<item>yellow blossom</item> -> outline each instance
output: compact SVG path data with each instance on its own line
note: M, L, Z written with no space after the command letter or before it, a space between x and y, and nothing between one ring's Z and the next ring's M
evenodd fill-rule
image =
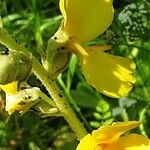
M60 0L60 9L64 18L59 34L65 35L64 37L68 37L67 48L70 51L78 55L80 62L82 70L87 81L90 84L94 87L100 92L110 97L119 98L127 95L132 88L134 83L135 83L135 79L132 74L134 73L135 68L135 64L129 58L125 58L114 56L104 52L104 51L109 49L109 47L96 47L88 48L83 46L83 43L87 42L94 39L99 35L103 33L111 24L113 19L114 11L112 3L112 0Z
M81 140L77 148L77 150L150 150L150 142L148 138L142 135L134 134L132 134L124 135L124 133L138 126L139 124L139 122L134 121L131 121L127 122L122 122L114 123L110 126L103 126L99 128L99 129L92 132L92 134L89 134L82 139Z
M9 112L8 113L9 115L16 111L17 110L23 110L25 106L24 105L20 105L16 104L19 102L16 100L16 97L18 92L18 88L17 90L18 86L18 82L16 81L13 82L5 85L0 85L0 88L3 89L3 90L6 94L6 103L5 110Z
M26 107L27 109L29 105L28 103L24 103L22 102L21 104L21 99L22 101L21 97L18 97L18 92L19 94L18 89L18 82L16 81L13 82L5 85L0 85L0 88L5 92L6 96L6 104L5 109L8 113L10 115L16 111L22 111L26 109Z
M4 85L0 85L0 88L4 89L2 90L6 92L4 93L7 93L9 95L15 95L17 92L17 87L18 89L17 83L18 85L17 81L14 81L14 82Z

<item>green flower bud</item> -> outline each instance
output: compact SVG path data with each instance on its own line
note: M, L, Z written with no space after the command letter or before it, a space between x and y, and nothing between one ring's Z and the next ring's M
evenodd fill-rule
M51 58L52 68L51 73L56 76L65 70L69 63L71 55L72 54L66 51L68 50L64 47L59 47L61 48L57 49Z
M0 58L0 84L6 84L12 82L16 79L16 75L14 71L16 70L16 65L15 65L13 57L12 57L9 55L2 55L1 53Z
M21 81L26 80L29 75L31 71L32 65L32 60L31 56L28 56L22 53L17 53L15 57L16 59L17 65L16 76L17 74L16 79L17 81Z
M68 42L68 37L66 37L63 33L62 35L61 28L53 37L49 39L47 48L46 53L46 57L47 58L43 59L43 64L46 69L53 77L57 77L57 75L66 69L67 65L68 67L69 61L70 59L72 54L68 50L66 46L66 45Z
M25 80L28 76L31 70L31 68L32 60L30 56L29 57L26 55L24 53L11 50L10 51L10 52L5 53L5 52L0 54L0 84L6 84L10 83L14 81L20 81Z

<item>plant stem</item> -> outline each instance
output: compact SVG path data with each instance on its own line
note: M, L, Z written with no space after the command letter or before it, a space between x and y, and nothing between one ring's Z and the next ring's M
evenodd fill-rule
M139 128L140 128L141 133L146 136L147 136L145 129L143 123L144 125L145 114L149 106L149 104L147 107L143 108L139 114L139 119L141 123Z
M42 99L44 101L50 105L50 106L55 108L56 106L55 102L45 94L41 91L40 90L39 95Z
M64 83L60 77L58 80L58 81L61 86L63 89L67 98L68 98L70 102L74 107L74 108L78 115L81 119L85 125L89 132L90 131L91 133L92 130L84 116L81 111L77 104L75 102L71 94L70 93L70 89L67 89Z
M46 71L42 66L37 60L36 58L33 58L33 68L32 68L34 73L41 81L44 85L51 96L56 104L60 112L61 112L65 119L68 123L72 129L75 133L78 139L79 140L83 138L87 133L81 122L77 119L76 115L69 105L64 96L62 93L62 92L58 86L55 81L51 80L51 78L47 73Z
M123 121L126 121L124 122L129 121L129 118L127 113L125 109L126 108L122 108L121 116L122 116Z

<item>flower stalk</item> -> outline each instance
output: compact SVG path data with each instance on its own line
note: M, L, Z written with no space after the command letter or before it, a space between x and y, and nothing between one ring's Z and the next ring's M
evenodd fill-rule
M48 75L46 71L42 66L36 59L37 58L33 58L33 71L35 75L39 78L44 85L51 96L59 109L59 110L64 117L66 121L67 121L71 128L75 133L78 139L79 140L83 138L87 133L81 122L77 119L76 115L69 105L67 101L62 92L54 80Z

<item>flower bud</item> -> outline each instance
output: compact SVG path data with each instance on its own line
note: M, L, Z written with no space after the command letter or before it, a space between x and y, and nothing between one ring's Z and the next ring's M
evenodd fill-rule
M0 84L6 84L10 83L14 81L20 81L25 80L28 76L31 70L31 65L32 61L31 57L24 54L25 53L13 51L11 50L10 52L6 53L1 53L0 56Z
M62 32L62 28L60 27L58 31L56 32L54 36L49 39L47 48L46 53L46 57L45 61L43 58L43 64L46 70L54 77L55 77L60 73L65 70L69 63L69 61L71 57L72 54L70 52L66 46L68 42L68 37Z

